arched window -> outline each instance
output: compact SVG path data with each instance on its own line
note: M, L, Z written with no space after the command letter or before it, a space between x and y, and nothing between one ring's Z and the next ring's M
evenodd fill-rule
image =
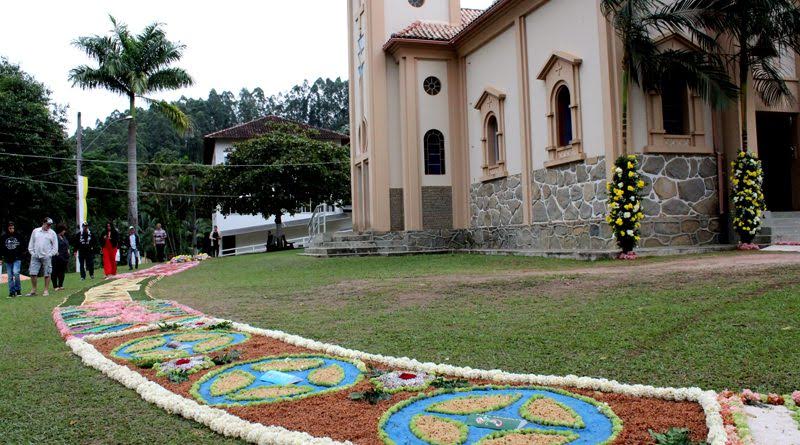
M445 158L444 135L439 131L434 129L425 133L424 138L425 173L427 175L445 175Z
M499 125L496 117L494 114L490 114L487 118L486 123L486 128L485 132L487 140L488 156L489 165L496 165L500 159Z
M570 106L570 91L566 86L562 85L558 90L556 94L556 114L558 145L560 147L564 147L569 146L573 138L572 125L572 114Z
M685 83L678 80L663 81L661 93L663 122L663 127L667 135L685 135L689 133L689 125L688 118L689 116L687 87Z

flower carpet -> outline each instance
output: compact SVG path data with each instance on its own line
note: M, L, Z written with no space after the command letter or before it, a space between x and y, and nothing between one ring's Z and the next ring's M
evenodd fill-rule
M738 409L730 399L698 388L660 388L585 377L514 374L496 370L479 370L365 353L284 333L211 317L175 302L154 300L135 302L106 302L54 309L53 317L68 346L85 364L104 373L170 413L198 421L221 434L259 444L334 443L382 444L583 445L653 443L649 430L662 432L674 427L689 429L693 440L705 440L714 445L743 444L738 433L742 426L730 413Z

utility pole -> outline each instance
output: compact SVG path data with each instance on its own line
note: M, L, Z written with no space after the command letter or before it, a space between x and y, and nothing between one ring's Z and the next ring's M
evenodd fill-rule
M77 112L77 123L76 142L77 144L76 155L76 223L79 231L81 230L80 211L81 187L82 165L82 135L81 112Z

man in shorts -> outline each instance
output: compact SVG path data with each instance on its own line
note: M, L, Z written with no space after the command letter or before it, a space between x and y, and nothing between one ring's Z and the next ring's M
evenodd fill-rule
M44 289L43 296L48 296L49 292L50 278L52 270L52 257L58 253L58 243L56 234L51 228L53 221L49 217L44 219L41 227L34 229L31 235L28 246L28 250L31 256L29 271L32 287L31 292L26 296L35 296L37 293L37 280L40 273L44 276Z

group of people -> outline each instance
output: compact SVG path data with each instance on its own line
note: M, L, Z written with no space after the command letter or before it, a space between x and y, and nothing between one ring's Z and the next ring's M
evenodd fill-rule
M134 226L129 226L127 235L122 237L111 222L107 223L98 240L87 222L83 222L79 231L75 234L71 244L66 235L67 227L62 223L53 228L53 220L48 217L43 220L41 226L33 230L26 246L23 236L18 232L14 222L8 222L5 233L0 237L0 266L5 265L8 279L9 298L21 296L21 275L22 263L26 255L30 255L29 272L31 280L31 291L25 296L36 296L38 291L38 276L44 276L44 296L48 296L51 281L54 292L64 289L64 280L70 257L70 244L77 258L81 280L85 280L88 272L89 279L94 279L94 260L98 246L102 252L103 270L106 278L117 275L118 250L123 246L127 251L127 263L130 270L138 269L141 258L141 242ZM157 262L166 261L166 244L168 235L159 222L153 232L153 245L155 249Z

